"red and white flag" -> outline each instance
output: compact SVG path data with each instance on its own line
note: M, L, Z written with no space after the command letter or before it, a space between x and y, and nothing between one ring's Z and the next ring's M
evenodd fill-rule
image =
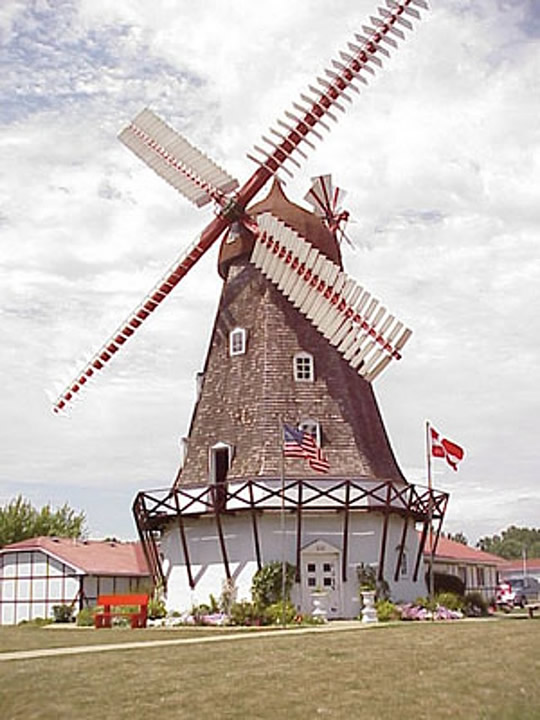
M429 428L430 432L431 454L433 457L444 458L448 464L452 467L454 471L458 471L458 464L463 458L465 453L463 448L451 441L445 438L441 438L439 434L431 425Z

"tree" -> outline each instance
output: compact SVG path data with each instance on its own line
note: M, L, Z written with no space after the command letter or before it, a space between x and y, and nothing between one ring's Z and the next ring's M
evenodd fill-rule
M468 545L468 540L466 536L462 532L458 532L454 534L450 533L447 534L447 538L453 541L464 545Z
M79 538L86 534L85 524L86 520L84 512L77 513L66 503L61 507L55 510L48 503L39 510L33 507L30 502L19 495L0 508L0 547L34 537L43 536L53 536Z
M524 552L528 558L536 557L540 557L540 529L530 528L522 528L514 526L510 526L499 535L487 536L479 539L477 546L482 550L509 559L521 559Z

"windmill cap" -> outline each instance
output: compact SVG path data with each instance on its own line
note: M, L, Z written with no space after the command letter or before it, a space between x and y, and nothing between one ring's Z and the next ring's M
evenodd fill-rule
M327 257L342 268L342 263L340 249L334 237L320 218L316 214L293 203L286 197L279 180L274 179L271 189L265 198L247 209L248 215L255 216L269 211L305 238ZM234 223L228 231L221 244L218 263L218 270L221 276L225 279L227 275L229 264L244 255L250 254L253 248L253 236L241 223Z

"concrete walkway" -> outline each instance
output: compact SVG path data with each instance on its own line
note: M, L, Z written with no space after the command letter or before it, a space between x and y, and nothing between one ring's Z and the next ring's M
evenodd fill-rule
M5 661L24 660L67 655L83 654L147 648L162 647L176 645L192 645L274 637L293 636L355 630L382 627L378 624L366 625L358 621L344 622L333 622L326 625L289 629L246 632L234 632L217 635L208 635L198 638L197 637L144 641L65 647L0 653L0 662Z

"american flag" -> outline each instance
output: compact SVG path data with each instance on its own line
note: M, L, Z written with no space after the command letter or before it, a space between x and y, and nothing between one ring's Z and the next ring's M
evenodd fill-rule
M329 472L330 466L320 447L316 443L314 437L309 433L284 424L283 428L284 452L284 457L305 459L308 463L311 469L320 473L325 473Z

